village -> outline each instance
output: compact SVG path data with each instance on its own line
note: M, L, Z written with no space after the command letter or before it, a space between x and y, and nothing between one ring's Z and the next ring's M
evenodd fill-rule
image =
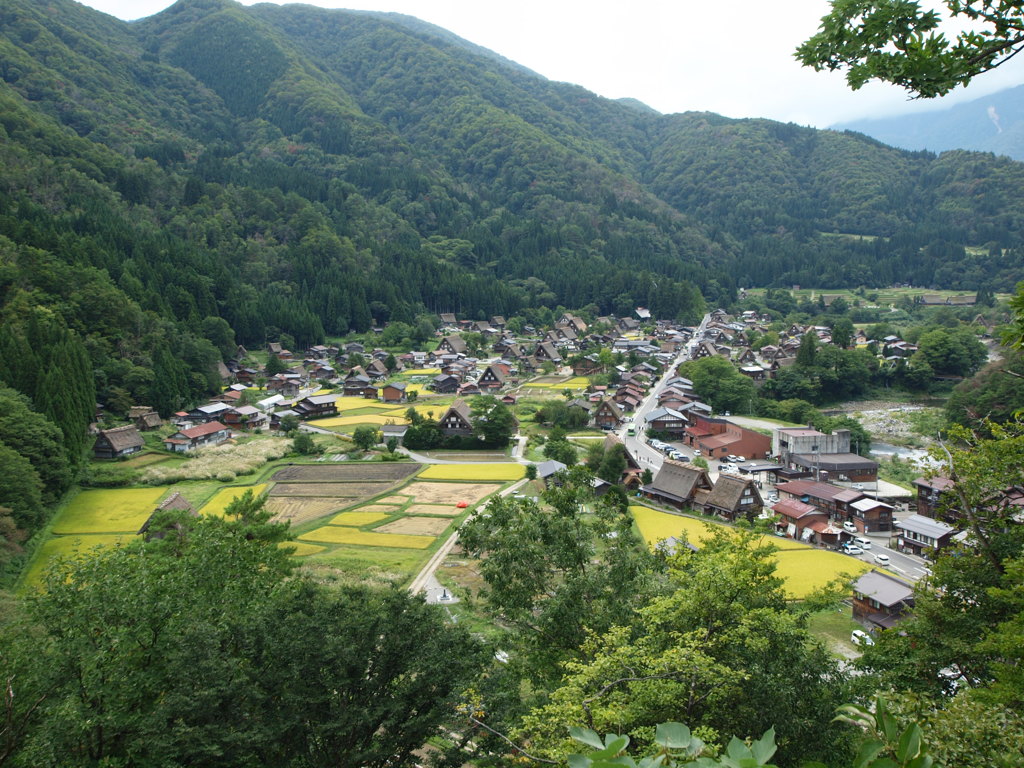
M617 485L652 509L733 523L759 522L777 536L856 561L852 616L866 628L888 628L913 608L913 582L928 573L928 558L965 534L940 500L950 495L948 479L917 477L913 490L879 479L879 462L854 450L849 429L826 434L807 426L785 426L715 411L695 393L693 382L677 373L678 364L713 357L729 360L742 375L759 385L793 364L808 333L825 346L831 343L829 327L792 325L778 334L780 343L751 348L748 337L765 332L772 318L749 311L733 317L721 309L708 313L697 327L656 319L642 307L630 317L598 317L591 323L564 312L549 329L524 327L514 334L500 315L487 321L460 319L450 312L437 317L436 343L397 352L356 341L312 347L298 354L273 342L257 355L239 347L236 358L220 368L225 391L209 402L174 414L167 424L151 408L133 407L127 424L97 431L94 453L97 460L124 460L144 451L189 456L200 449L287 432L350 440L358 429L374 435L365 445L389 459L440 465L454 460L480 466L465 479L483 479L483 465L513 462L529 469L513 489L558 483L563 471L600 444L599 457L618 450L623 459L620 473L594 479L597 495ZM500 452L480 443L473 403L488 395L514 415ZM427 419L455 451L417 451L404 446L411 426ZM895 336L874 345L882 365L910 356L917 348ZM329 449L315 461L345 461L351 455ZM548 449L550 436L571 446L569 455ZM652 545L674 548L679 538L650 536ZM858 330L851 342L865 348L870 341ZM374 459L372 451L355 459Z

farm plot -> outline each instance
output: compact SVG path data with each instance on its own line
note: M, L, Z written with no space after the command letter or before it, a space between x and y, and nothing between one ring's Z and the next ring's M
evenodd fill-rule
M453 517L463 513L466 509L453 506L449 506L425 504L411 504L405 512L411 515L425 515Z
M267 488L267 483L243 487L230 487L219 490L201 509L202 514L207 515L223 515L230 504L234 501L242 496L248 491L252 491L254 497L258 497L265 492Z
M335 525L353 527L361 527L371 525L387 519L390 515L379 512L363 511L347 511L340 514L326 522L331 525Z
M42 544L35 553L31 562L21 577L21 588L35 588L41 584L47 568L59 558L72 559L88 556L96 548L107 548L127 543L133 539L135 535L117 534L101 534L99 535L63 536L52 538Z
M395 483L416 473L420 468L418 464L380 463L378 464L296 465L284 468L275 473L271 479L279 483L289 483L374 482L372 481Z
M428 466L420 475L421 479L438 480L493 481L511 481L520 479L525 476L525 467L517 463L487 463L483 464L437 464Z
M377 500L377 504L390 504L403 505L409 502L412 497L405 495L392 495Z
M269 497L266 507L273 515L273 522L282 522L289 521L296 525L320 518L349 504L353 500L331 497L305 497Z
M316 420L309 422L315 426L329 429L339 427L346 427L362 425L373 425L382 426L390 423L399 424L407 424L408 422L403 415L391 415L384 413L368 413L360 415L342 416Z
M278 482L270 492L270 497L322 497L327 496L339 498L349 498L354 499L371 497L388 490L394 484L389 482L367 483L360 482L338 483L314 483Z
M407 486L404 490L414 497L419 504L443 505L453 507L462 501L471 505L500 488L500 484L486 483L439 483L418 481Z
M288 542L283 542L281 546L289 548L293 550L291 554L296 557L305 557L325 551L327 547L321 545L317 545L305 542L290 541Z
M427 549L434 541L436 537L372 532L349 527L329 525L301 535L297 538L306 541L320 542L338 544L351 544L374 547L381 547L415 549Z
M89 490L80 492L57 515L52 530L56 535L110 533L136 533L152 513L161 497L167 492L167 487L137 489Z
M426 517L406 517L375 528L373 532L393 534L404 534L437 536L443 533L451 524L451 519Z
M849 576L853 578L870 569L868 564L847 556L814 548L789 539L765 536L762 541L775 545L779 550L773 554L777 564L777 575L784 580L786 590L794 599L801 599L836 578ZM671 514L639 506L631 506L630 510L642 535L652 548L659 540L685 534L688 540L698 544L711 536L711 531L703 521ZM727 526L711 523L712 526L733 530Z

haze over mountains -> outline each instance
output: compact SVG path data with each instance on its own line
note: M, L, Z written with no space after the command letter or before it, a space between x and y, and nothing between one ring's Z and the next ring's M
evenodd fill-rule
M664 115L543 78L440 29L408 17L266 4L246 8L228 0L185 0L152 17L129 24L66 0L8 0L0 11L0 242L3 307L44 306L101 350L142 355L163 337L178 360L187 360L183 339L211 339L223 321L242 343L259 343L286 330L301 344L390 320L412 321L421 312L453 311L480 317L557 304L621 313L643 304L659 315L696 319L708 303L726 302L741 285L874 286L903 282L966 290L1008 290L1023 276L1017 249L1024 224L1024 166L1006 159L961 151L937 156L895 150L863 136L704 113ZM140 316L158 326L148 334L139 331Z
M931 112L880 119L866 119L836 124L833 129L858 131L892 146L910 150L929 150L935 152L962 149L993 153L1024 162L1024 85L991 94L975 100Z

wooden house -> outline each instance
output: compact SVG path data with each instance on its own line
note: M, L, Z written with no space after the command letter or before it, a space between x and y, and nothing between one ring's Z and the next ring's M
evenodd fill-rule
M752 522L763 510L763 501L753 479L724 474L720 474L711 492L703 501L703 511L707 514L714 514L731 521L744 518Z
M510 371L510 366L500 363L495 363L488 366L481 375L477 383L480 389L493 390L497 390L504 386L509 375Z
M384 385L381 389L381 397L385 403L403 403L407 401L407 384L404 382L395 382Z
M706 470L684 463L666 459L651 483L639 488L646 498L678 508L702 507L705 500L714 487Z
M914 591L911 585L886 573L872 570L858 578L853 585L853 618L881 629L891 629L912 610L914 603Z
M445 354L463 355L467 352L468 346L461 336L457 334L447 336L443 337L436 350L436 353Z
M459 377L449 374L439 374L432 379L429 388L439 394L447 394L456 392L460 383Z
M616 429L621 425L623 417L623 408L611 398L606 398L597 405L593 412L593 419L596 426L602 429L609 430Z
M128 425L101 431L97 435L93 448L94 457L100 459L111 459L122 458L139 452L143 449L144 441L135 425Z
M294 409L299 414L301 419L312 419L332 416L336 416L338 412L336 401L338 395L330 394L320 395L310 396L303 398L295 404Z
M219 421L214 421L179 431L164 439L163 444L166 450L182 453L206 446L219 444L229 439L231 434L230 429Z
M470 407L462 400L456 400L439 420L440 431L447 436L458 436L467 437L473 435L473 425L471 419Z

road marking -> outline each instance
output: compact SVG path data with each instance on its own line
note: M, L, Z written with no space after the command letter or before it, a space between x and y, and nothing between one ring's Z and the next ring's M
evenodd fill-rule
M906 573L904 570L895 566L890 566L891 569L897 572L905 575Z

